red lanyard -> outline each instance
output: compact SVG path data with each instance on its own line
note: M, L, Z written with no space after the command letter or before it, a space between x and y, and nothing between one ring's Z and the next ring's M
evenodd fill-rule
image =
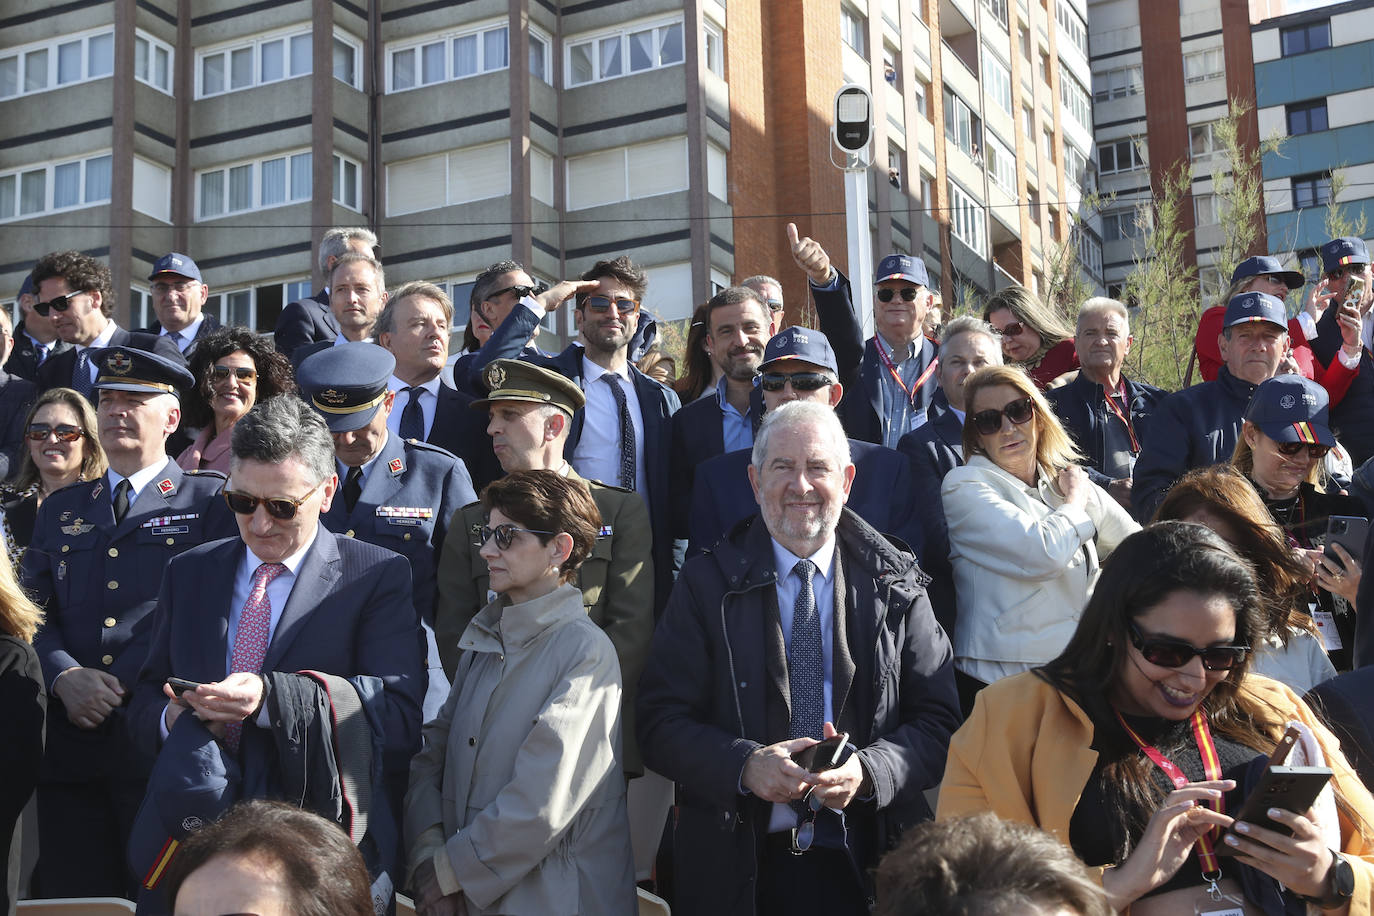
M916 397L938 366L939 361L937 355L919 376L912 387L908 388L885 349L879 337L875 335L874 339L875 347L886 368L903 391L911 403L912 408L916 407Z
M1219 781L1222 777L1220 760L1203 710L1199 707L1191 718L1193 734L1201 758L1206 779ZM1118 711L1117 718L1123 728L1152 762L1158 766L1170 779L1176 788L1183 788L1189 781L1180 768L1154 747L1146 743L1126 722ZM1213 881L1220 873L1219 862L1214 850L1215 838L1221 833L1216 827L1199 837L1196 844L1197 851L1204 878ZM1210 806L1220 813L1224 813L1224 798L1219 798Z
M1127 429L1131 444L1132 454L1139 454L1141 448L1134 433L1130 417L1126 388L1123 380L1120 384L1119 391L1125 410L1117 406L1113 393L1109 393L1104 389L1104 393L1108 407L1123 423Z

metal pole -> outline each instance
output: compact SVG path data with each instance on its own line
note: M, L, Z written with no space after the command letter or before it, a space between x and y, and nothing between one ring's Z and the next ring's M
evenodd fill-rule
M868 199L868 171L857 156L850 156L845 172L846 233L848 242L848 264L853 302L865 339L874 334L873 299L873 264Z

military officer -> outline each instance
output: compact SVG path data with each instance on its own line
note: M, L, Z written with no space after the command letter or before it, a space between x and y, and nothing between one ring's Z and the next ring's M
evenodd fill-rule
M340 482L339 492L321 521L328 530L390 549L410 560L415 606L425 627L430 656L429 679L423 710L426 720L435 715L446 698L450 682L442 670L433 631L435 616L435 564L455 510L477 498L464 462L442 448L389 433L387 423L396 393L387 386L395 369L395 356L375 343L352 342L314 352L301 363L297 381L304 397L324 418L333 438Z
M165 441L180 422L180 392L195 383L185 367L157 354L126 346L95 351L98 431L110 465L103 476L59 490L45 500L37 517L33 542L23 561L22 583L46 610L47 620L35 641L50 696L46 750L38 795L40 858L34 886L43 897L130 896L124 844L144 791L148 760L137 755L126 734L124 705L148 650L152 611L167 562L186 549L234 532L233 519L222 500L223 476L213 472L184 472L165 454Z
M653 630L653 582L651 525L644 500L631 491L586 481L604 521L594 548L577 573L588 615L609 636L619 654L624 688L622 731L627 775L642 773L633 726L633 699ZM493 450L506 472L534 469L556 470L571 478L580 479L563 455L572 417L585 403L584 393L567 377L525 361L500 359L487 366L482 379L491 392L486 399L473 401L472 408L488 411ZM480 502L462 508L440 558L439 599L435 625L446 673L451 675L457 663L459 638L473 616L494 597L489 590L487 564L480 554L477 533L485 522Z

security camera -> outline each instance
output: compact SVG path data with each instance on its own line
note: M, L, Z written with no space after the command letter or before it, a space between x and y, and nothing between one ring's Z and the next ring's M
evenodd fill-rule
M872 120L873 107L871 93L861 85L850 83L842 86L834 98L834 118L832 128L832 136L837 147L846 154L854 155L861 153L869 144L873 133Z

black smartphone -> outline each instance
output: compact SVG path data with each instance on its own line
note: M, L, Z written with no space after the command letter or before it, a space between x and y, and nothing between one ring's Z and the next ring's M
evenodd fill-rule
M1321 791L1333 776L1333 771L1328 767L1288 766L1271 765L1265 771L1258 785L1250 793L1235 819L1256 825L1288 836L1293 835L1290 828L1269 818L1266 813L1269 808L1277 808L1301 814L1309 810ZM1227 844L1223 841L1216 846L1216 852L1221 855L1235 855L1239 852Z
M173 691L178 697L188 690L193 691L202 683L176 677L168 677L165 682L172 687Z
M1369 519L1362 517L1336 515L1328 517L1324 551L1324 555L1339 564L1339 557L1331 548L1331 544L1338 543L1354 558L1358 561L1362 559L1369 528Z
M819 743L803 749L791 755L794 762L811 772L819 772L843 765L851 754L848 743L848 733L841 733L832 738L823 740Z

